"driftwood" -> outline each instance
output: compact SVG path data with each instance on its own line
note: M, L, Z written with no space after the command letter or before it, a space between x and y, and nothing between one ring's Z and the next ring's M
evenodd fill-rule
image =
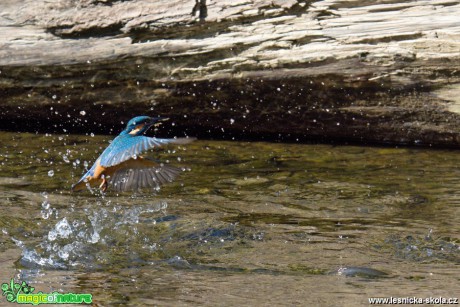
M343 140L369 143L416 144L456 147L460 145L460 2L451 0L404 1L400 0L327 0L323 1L201 0L104 0L1 0L0 5L0 128L65 132L117 132L126 119L139 114L164 115L173 119L170 129L200 136L295 140Z

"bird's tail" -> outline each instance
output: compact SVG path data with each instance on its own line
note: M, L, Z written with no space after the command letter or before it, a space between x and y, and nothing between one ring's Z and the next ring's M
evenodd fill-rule
M95 166L93 164L93 167L84 174L81 178L76 184L72 185L71 190L73 192L79 192L86 189L87 187L88 182L87 180L88 176L92 176L94 174L94 170Z
M72 184L71 191L74 192L79 192L85 189L86 189L86 182L84 180L80 180L80 181L73 185Z

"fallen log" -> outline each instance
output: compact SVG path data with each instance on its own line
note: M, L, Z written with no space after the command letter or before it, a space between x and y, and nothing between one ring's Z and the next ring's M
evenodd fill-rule
M388 0L264 1L260 0L230 1L177 0L173 1L110 0L12 1L0 2L0 129L34 131L116 133L127 119L139 114L171 116L170 133L184 132L202 137L280 140L354 141L364 143L407 144L460 147L460 17L460 2L444 0L418 1Z

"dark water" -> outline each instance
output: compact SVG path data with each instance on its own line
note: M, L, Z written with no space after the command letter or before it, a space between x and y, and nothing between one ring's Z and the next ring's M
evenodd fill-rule
M417 149L402 149L341 146L199 141L185 147L171 147L151 154L176 165L191 167L175 183L163 188L156 195L148 192L122 195L91 193L70 194L70 187L82 174L86 163L90 165L111 138L104 136L46 135L1 133L0 174L0 284L15 277L44 292L92 293L94 303L102 305L275 305L368 305L368 297L458 297L460 288L460 231L459 160L457 151Z

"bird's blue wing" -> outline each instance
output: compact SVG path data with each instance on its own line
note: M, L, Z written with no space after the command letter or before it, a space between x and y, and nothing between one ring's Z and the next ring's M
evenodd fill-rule
M186 144L192 142L196 138L176 138L170 139L152 138L144 136L138 136L124 135L116 138L105 151L101 154L100 161L100 166L107 167L117 165L131 158L135 158L148 149L159 147L162 145L171 144Z

